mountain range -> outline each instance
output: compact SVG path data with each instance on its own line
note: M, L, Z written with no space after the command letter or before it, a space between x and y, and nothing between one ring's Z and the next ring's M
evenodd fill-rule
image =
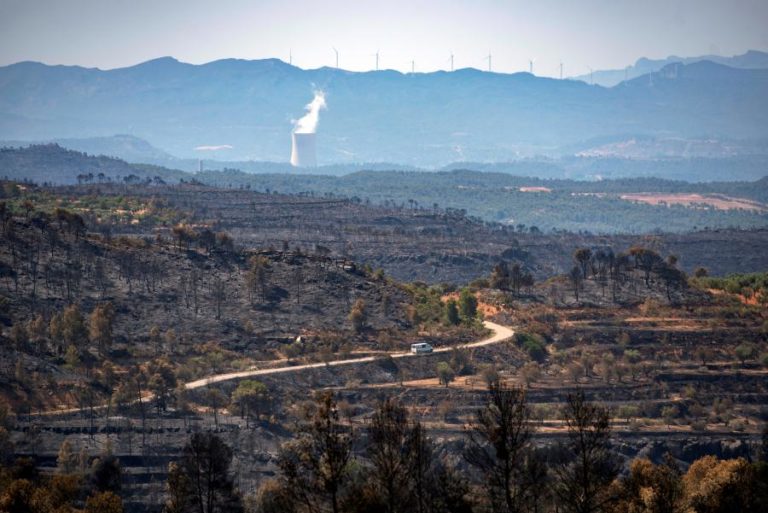
M745 69L768 69L768 53L754 50L750 50L740 55L726 57L717 55L707 55L695 57L688 57L670 56L664 59L656 59L640 58L634 64L622 69L602 70L595 70L594 72L572 77L573 79L608 87L612 87L626 80L657 72L671 64L688 64L701 61L708 61L731 67Z
M167 56L127 68L104 70L23 62L0 68L0 139L18 141L97 138L121 134L137 135L160 149L155 163L162 163L165 153L184 159L287 162L293 120L300 117L316 89L325 90L328 109L322 112L318 132L318 161L322 164L373 162L398 162L405 166L439 167L455 161L498 162L540 155L561 156L590 141L628 137L768 141L768 70L735 68L708 61L669 65L649 78L645 75L608 88L573 80L554 80L525 73L505 74L466 69L449 72L403 74L392 70L360 73L328 68L304 70L274 59L252 61L228 59L201 65L185 64ZM203 152L194 148L205 147L229 147Z

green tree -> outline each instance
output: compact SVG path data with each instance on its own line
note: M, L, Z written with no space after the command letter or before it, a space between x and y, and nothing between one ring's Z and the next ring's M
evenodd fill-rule
M468 324L472 322L476 319L478 302L475 296L467 287L461 290L459 298L459 310L463 321Z
M454 380L455 373L449 363L443 361L438 363L436 370L439 381L442 384L446 387Z
M240 409L241 417L246 418L246 427L248 427L248 420L251 418L258 419L261 414L268 413L271 409L271 404L272 400L267 387L263 383L253 380L244 380L239 382L237 388L233 391L231 401L234 406Z
M748 342L743 342L734 349L734 353L743 365L747 359L751 359L756 354L756 349L755 345Z
M166 410L173 392L177 385L177 380L172 365L164 358L153 360L147 365L146 373L147 377L146 381L147 386L154 396L154 402L158 412Z
M629 349L624 352L624 358L628 363L633 364L640 362L641 358L640 352L635 349Z
M453 299L449 299L445 304L445 313L444 315L446 324L454 326L458 325L461 321L457 302Z

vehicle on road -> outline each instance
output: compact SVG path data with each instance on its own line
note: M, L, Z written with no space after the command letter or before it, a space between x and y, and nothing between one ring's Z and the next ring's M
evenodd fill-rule
M433 348L430 344L426 343L416 343L411 345L411 353L416 354L429 353L433 352Z

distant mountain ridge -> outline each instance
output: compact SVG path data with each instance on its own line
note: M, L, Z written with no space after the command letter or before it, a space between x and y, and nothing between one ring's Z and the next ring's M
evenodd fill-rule
M157 177L166 182L177 182L181 179L190 179L192 175L177 170L142 164L131 164L117 158L102 155L96 156L63 148L57 144L41 144L22 148L0 147L0 178L18 181L29 181L40 184L47 183L56 185L77 183L83 176L94 182L105 180L110 181L119 181L129 179L153 180Z
M608 180L617 183L681 184L701 190L721 182L749 184L739 194L749 197L756 193L755 199L768 203L768 175L768 157L757 159L671 159L655 161L576 157L547 160L523 160L515 162L491 163L456 162L434 172L414 168L407 169L384 165L372 166L337 165L317 168L314 173L289 171L286 164L255 162L250 164L263 166L256 173L230 167L221 170L205 169L203 173L189 172L176 168L128 162L118 158L92 155L64 148L56 144L41 144L23 147L0 147L0 178L53 184L72 184L79 181L78 177L85 175L92 181L106 180L120 181L130 177L153 181L156 177L169 183L199 179L207 183L227 186L242 185L252 179L254 184L262 180L299 187L292 192L314 189L318 186L370 177L419 175L429 182L429 176L459 174L472 176L471 181L486 180L488 176L502 177L506 186L509 180L522 180L523 185L544 185L557 182L583 183L585 187ZM736 173L723 174L725 168L734 168ZM701 176L697 181L688 177L695 173Z
M301 115L315 88L325 90L329 109L322 112L318 134L318 161L322 164L368 162L401 162L403 166L438 167L457 161L498 162L539 155L561 155L562 149L596 138L625 134L663 138L768 139L768 70L737 69L710 62L696 62L655 74L651 84L646 76L626 82L623 87L608 89L571 80L553 80L524 73L504 74L465 69L450 72L403 74L392 70L360 73L328 68L303 70L275 59L252 61L228 59L201 65L186 64L166 57L126 68L105 71L72 66L55 66L26 62L0 68L0 140L80 139L131 133L180 158L288 162L292 121ZM195 151L196 146L232 145L225 155Z
M706 141L661 140L622 136L617 138L590 140L582 149L574 148L575 153L557 158L538 157L496 162L456 161L431 171L447 171L466 169L542 179L594 180L649 177L691 182L736 181L754 181L767 175L768 153L758 151L766 142L754 141L739 145L731 140L724 146ZM431 169L392 163L341 163L301 169L292 168L288 162L250 161L218 161L175 158L140 139L128 136L116 136L107 138L61 139L46 143L25 141L0 141L0 150L6 158L0 157L0 175L22 180L28 178L38 182L69 183L84 169L106 166L108 176L124 176L134 174L143 178L158 176L175 180L185 173L195 173L202 167L205 171L236 170L251 174L342 176L361 171L406 171L427 172ZM73 154L83 159L83 163L72 166ZM718 147L718 153L707 151L710 145ZM15 155L19 160L7 158Z
M154 146L146 140L128 134L118 134L113 136L82 138L62 138L34 141L8 140L0 140L0 147L22 147L32 145L55 144L68 149L96 156L101 155L118 158L129 162L162 165L169 165L178 160L176 157Z
M750 50L743 54L730 57L715 55L707 55L696 57L681 57L672 55L664 59L657 59L639 58L634 64L623 69L603 70L597 70L570 78L607 87L613 87L628 79L633 79L651 73L657 72L669 65L674 63L687 64L703 61L708 61L731 67L743 69L768 69L768 53L754 50Z

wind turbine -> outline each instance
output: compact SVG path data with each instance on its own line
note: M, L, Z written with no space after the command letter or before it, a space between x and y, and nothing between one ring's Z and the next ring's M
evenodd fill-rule
M593 79L593 71L592 67L588 66L587 66L590 71L590 85L592 85L594 84Z
M450 71L453 72L454 70L454 55L452 51L450 54Z
M379 69L379 51L377 48L377 52L375 54L375 61L376 65L375 66L375 70L378 71Z
M533 76L534 64L536 60L536 59L535 57L530 59L529 60L529 71Z
M415 72L415 60L412 60L411 63L411 73L414 74Z
M563 63L561 60L559 64L560 72L560 80L563 80Z
M339 54L338 50L334 47L332 47L333 51L335 52L336 62L336 69L340 68L339 67Z
M292 65L292 49L289 49L289 64Z
M490 50L486 58L488 62L488 72L492 72L492 56Z

